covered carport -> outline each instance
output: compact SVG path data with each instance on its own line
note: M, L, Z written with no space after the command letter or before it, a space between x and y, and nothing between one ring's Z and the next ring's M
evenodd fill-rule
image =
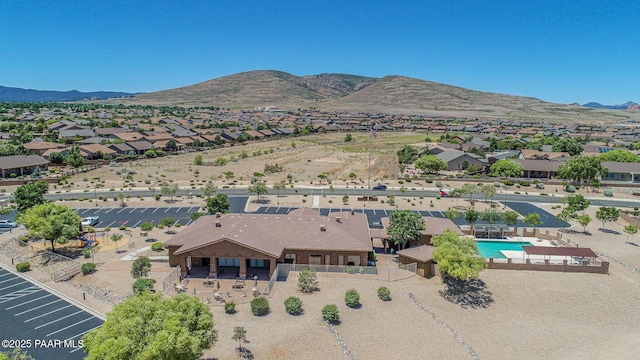
M553 257L562 258L562 260L573 261L581 264L585 260L589 263L597 258L598 256L594 251L589 248L560 247L534 246L522 246L522 247L527 258L531 258L531 256L542 256L543 260L553 260Z

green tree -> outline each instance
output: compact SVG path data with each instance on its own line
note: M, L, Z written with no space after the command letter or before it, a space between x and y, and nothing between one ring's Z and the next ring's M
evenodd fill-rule
M423 172L428 174L433 173L437 173L442 170L447 170L447 163L434 155L422 155L415 163L415 167L422 170Z
M133 294L138 295L146 291L148 291L152 292L153 290L154 285L155 281L152 279L142 278L138 278L134 283L132 286Z
M505 178L514 177L519 177L523 176L524 172L523 165L513 160L507 159L503 159L497 161L491 165L489 173L491 177L492 176Z
M517 225L517 220L519 216L520 215L516 212L512 210L509 210L502 214L502 219L506 226L508 227L512 227Z
M573 138L567 137L562 137L552 144L552 151L557 152L567 152L573 157L580 154L582 152L583 148L579 141Z
M77 213L67 206L50 203L44 203L30 208L19 214L17 220L20 223L25 225L29 230L29 235L35 238L39 238L51 241L52 251L55 252L54 241L60 244L64 244L71 238L76 238L79 232L80 217Z
M249 186L248 188L248 192L254 194L258 195L258 201L260 201L260 196L268 193L268 189L265 183L263 182L255 182L255 183Z
M448 276L459 279L477 278L479 274L486 266L486 260L479 254L476 242L471 237L461 236L447 228L442 234L433 236L432 243L436 247L432 253L432 258L438 263L438 268Z
M200 154L199 154L194 157L194 165L203 165L203 156Z
M563 202L569 210L570 213L574 214L578 212L586 210L590 205L590 201L582 195L577 194L575 195L570 195L564 198Z
M169 183L165 182L161 184L161 194L164 195L169 195L170 197L170 202L174 201L173 200L173 196L178 192L179 188L177 183Z
M175 140L174 139L170 139L166 142L165 146L166 150L171 151L177 151L177 144Z
M469 224L471 228L473 233L475 234L475 228L474 226L477 221L479 217L479 214L475 209L471 208L469 209L463 213L463 217L468 224Z
M280 191L285 189L286 187L285 183L281 181L280 181L273 183L273 190L276 190L277 192L278 205L279 205Z
M594 180L599 176L602 177L606 176L607 169L602 166L602 162L600 156L576 156L567 160L565 164L560 166L557 173L559 178L568 179L577 183L580 184L584 182L588 183Z
M43 204L47 202L44 198L44 194L48 193L48 184L44 181L38 181L36 182L30 182L22 186L18 186L14 194L14 202L16 206L16 210L20 212L37 205Z
M119 253L118 242L122 240L123 236L122 234L116 234L118 233L111 235L110 240L112 240L116 245L116 254Z
M25 351L18 347L12 349L12 351L8 352L0 352L0 360L36 360L31 356Z
M614 207L600 207L596 212L596 218L601 221L602 221L603 225L604 229L607 222L611 222L616 221L619 217L619 209L618 209Z
M638 231L638 227L635 225L629 224L625 226L623 230L626 234L627 232L627 237L625 242L628 243L629 237L631 235L633 235L637 233Z
M451 207L449 207L444 213L445 217L452 221L455 221L460 215L461 214L459 210L455 208Z
M134 296L115 306L107 315L107 319L103 325L83 336L84 349L89 360L106 359L120 360L125 359L198 359L205 350L211 348L219 338L214 326L213 315L207 306L201 303L197 297L191 297L181 294L164 300L161 294L144 293Z
M130 272L133 278L136 279L146 277L149 272L151 268L151 262L149 258L144 256L140 256L132 264L131 270Z
M140 229L141 231L147 234L147 239L148 237L148 232L152 230L154 226L155 225L151 222L143 222L142 224L141 222Z
M418 152L414 147L409 145L405 145L402 149L397 151L398 160L399 164L410 164L414 162L418 154Z
M630 163L635 162L640 162L640 156L637 155L629 151L620 149L616 149L599 155L601 161L605 162L626 162Z
M407 243L420 240L422 237L422 231L425 230L425 225L424 220L421 215L409 210L395 210L390 213L390 224L387 230L387 235L389 241L404 249Z
M591 218L588 214L584 213L580 215L576 217L576 218L581 226L583 226L583 232L586 233L587 233L586 226L590 223L592 219Z
M211 197L206 200L206 206L207 211L211 214L222 213L226 213L230 212L230 205L227 194L220 193L215 196Z
M502 215L495 210L493 209L487 209L480 214L480 218L482 221L491 225L501 220L502 219Z
M84 159L80 153L79 149L77 145L73 145L67 154L66 159L67 164L75 169L79 168L83 165Z
M227 171L222 173L226 176L225 177L228 183L230 183L230 180L234 178L234 172L232 171Z
M62 164L64 161L65 160L63 155L61 153L57 152L52 152L49 156L49 161L54 164Z
M246 343L250 343L246 336L247 331L246 331L244 327L241 327L238 326L234 327L234 333L232 337L232 340L237 340L239 345L238 347L238 351L240 352L244 352L244 349L243 344Z
M469 183L465 183L459 191L459 193L465 195L469 195L469 201L473 203L473 195L480 192L480 189L478 185Z
M214 195L217 190L217 186L210 180L209 180L204 187L201 187L201 191L203 196L208 199L209 198Z
M527 223L529 226L534 227L539 224L541 223L540 220L540 215L536 212L532 213L530 213L525 216L523 220L523 222Z
M344 142L351 142L353 139L352 135L350 134L346 134L344 138Z
M479 186L480 193L481 192L485 197L485 202L494 197L496 193L496 187L492 184L483 184Z

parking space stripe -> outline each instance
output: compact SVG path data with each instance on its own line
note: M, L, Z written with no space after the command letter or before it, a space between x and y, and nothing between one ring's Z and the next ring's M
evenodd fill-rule
M114 225L114 224L117 222L113 221L108 225L105 227L110 227Z
M187 226L192 223L192 219L191 221L190 219L186 225Z
M145 208L144 209L140 211L140 213L144 213L148 208L149 207Z
M151 213L155 213L158 209L159 211L159 208L155 208L155 210Z
M180 212L180 211L182 208L183 207L179 207L176 211L176 213Z
M84 322L94 319L95 318L91 317L84 320L77 322L76 323L63 328L53 332L46 335L48 337L57 333L65 330L72 327Z
M69 304L68 305L54 310L49 312L24 321L26 323L42 317L45 316L47 316L51 314L73 306L74 305Z
M12 279L11 279L0 281L0 283L4 283L5 282L18 280L20 279L14 278Z
M31 286L24 289L21 289L4 295L0 296L0 300L1 298L0 304L14 300L24 296L27 296L39 291L40 289L34 286ZM18 295L12 295L14 294L20 294Z
M70 340L79 336L82 336L87 333L100 327L102 326L100 325L101 326L97 326L90 329L82 332L78 334L68 338L65 340Z
M166 213L172 208L167 207L165 211L163 212Z
M116 208L111 208L104 213L107 214Z
M140 221L136 222L133 226L133 227L137 227L141 222L142 221Z
M25 305L30 303L47 297L52 296L52 294L48 293L46 295L39 297L25 302L19 303L21 304L14 305L10 307L5 308L5 310L8 310Z
M16 286L25 284L23 283L25 282L21 282L19 283L5 287L2 288L2 290L6 290L6 289ZM5 296L13 293L8 293L10 294L2 295ZM25 289L20 289L23 290Z
M132 208L134 209L130 209L132 210L128 213L130 214L134 211L138 210L136 208Z
M30 308L29 310L25 310L25 311L14 314L14 316L19 316L21 315L37 309L48 306L57 302L62 301L62 299L58 299L58 300L53 301L42 305L34 308Z
M116 213L119 214L127 208L125 208L121 209L121 210Z
M88 211L90 211L90 209L85 209L84 211L80 212L80 214L84 214L85 213Z
M34 328L34 329L38 329L49 325L59 321L70 317L78 314L84 312L83 310L78 310L77 312L73 313L57 319L45 324L39 326Z
M8 273L2 274L0 274L0 277L2 277L10 275L10 273L6 272Z

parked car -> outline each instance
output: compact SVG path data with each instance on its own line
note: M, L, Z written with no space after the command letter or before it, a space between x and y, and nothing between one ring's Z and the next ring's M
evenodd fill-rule
M384 191L387 190L387 187L388 186L379 184L375 186L371 189L376 190Z
M18 227L18 223L14 222L16 221L6 220L0 220L0 228L14 228Z
M83 218L81 223L83 227L84 226L94 226L98 224L99 222L99 216L95 216L91 217L87 217Z

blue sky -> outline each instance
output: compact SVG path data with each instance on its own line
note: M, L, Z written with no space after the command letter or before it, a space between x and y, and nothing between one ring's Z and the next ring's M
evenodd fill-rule
M369 76L401 75L484 91L534 97L547 101L562 103L597 101L606 104L619 104L630 100L639 102L640 27L637 16L637 2L613 1L433 1L346 1L168 1L82 1L0 0L0 85L45 90L115 91L146 92L180 87L239 72L264 69L285 71L297 75L328 73L345 73Z

